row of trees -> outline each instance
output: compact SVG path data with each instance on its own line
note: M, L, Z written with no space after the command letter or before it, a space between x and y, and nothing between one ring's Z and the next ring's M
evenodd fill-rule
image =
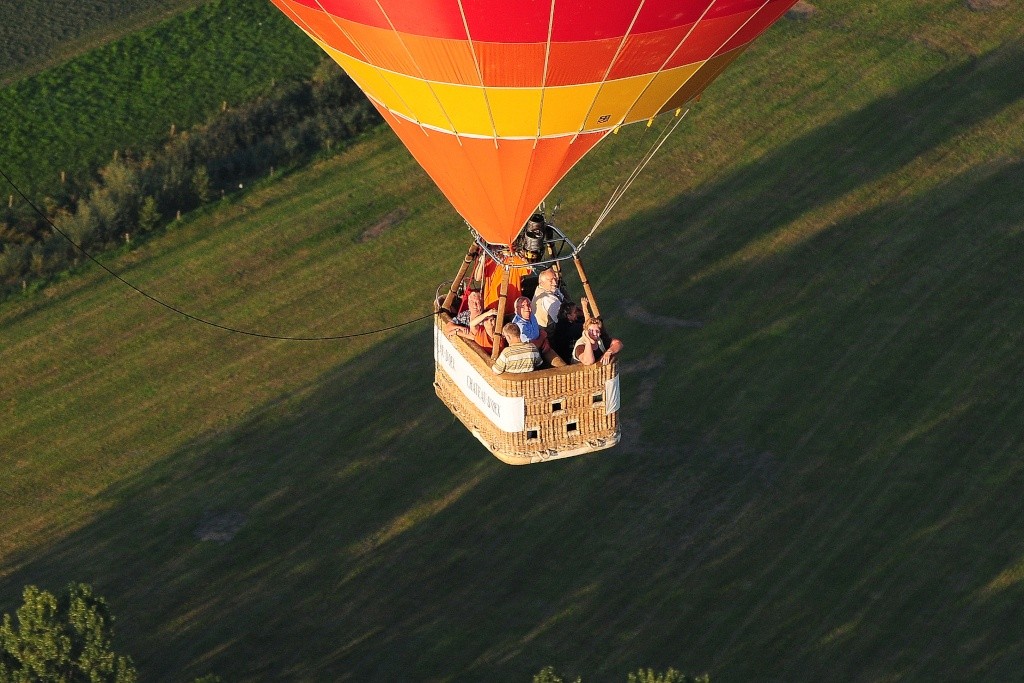
M95 595L88 584L71 583L60 598L35 586L26 586L23 592L23 602L14 615L4 614L0 624L0 683L137 683L138 674L131 657L117 653L112 649L113 619L104 597ZM209 674L195 679L192 683L223 683L219 676Z
M355 85L332 61L324 60L309 81L283 84L271 95L222 111L209 122L189 131L177 132L172 128L163 147L143 153L121 151L88 182L80 184L66 179L59 195L35 202L46 215L46 220L13 194L0 207L0 297L80 263L84 256L51 228L48 220L91 254L134 238L277 169L296 166L379 123L379 116Z
M706 674L695 676L686 675L673 668L660 672L649 668L638 670L627 675L627 683L710 683L710 677ZM552 667L548 666L533 676L533 683L570 683ZM571 683L582 683L582 678L571 679Z
M5 613L0 621L0 683L136 683L138 676L132 658L117 653L112 649L113 618L104 598L95 594L88 584L72 583L60 598L35 586L26 586L23 592L23 602L13 616ZM664 672L657 672L650 668L627 674L627 683L711 683L707 675L691 677L671 668ZM546 667L533 676L533 683L567 683L552 667ZM220 683L220 677L210 674L197 679L193 683ZM577 677L573 683L582 683Z

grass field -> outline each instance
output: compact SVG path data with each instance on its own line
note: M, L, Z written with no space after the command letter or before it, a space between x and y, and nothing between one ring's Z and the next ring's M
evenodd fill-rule
M79 0L70 12L66 6L46 0L23 0L0 4L0 85L4 85L27 75L40 72L70 58L173 15L185 9L200 4L202 0Z
M714 681L863 681L1016 680L1024 662L1019 619L1024 590L1022 335L1024 328L1024 8L972 12L958 1L869 3L834 0L807 21L780 23L714 86L584 253L603 311L628 347L623 366L624 443L612 452L534 467L510 468L487 455L434 398L427 322L346 343L288 343L233 336L174 317L92 269L25 301L0 307L0 483L0 610L10 610L26 582L56 589L71 579L92 582L120 617L118 644L135 655L145 680L180 681L211 671L229 680L526 680L546 663L590 681L621 680L638 665L710 672ZM111 256L109 265L157 296L222 323L280 334L338 334L423 315L437 283L455 270L468 240L449 208L385 129L343 154L190 219L137 251ZM581 234L651 139L628 128L593 153L556 189L562 224ZM198 541L194 532L219 520L245 521L229 542ZM361 235L400 209L406 217L368 242Z
M282 79L307 77L321 58L321 51L270 4L261 0L213 0L197 8L89 52L56 67L0 89L0 161L30 195L55 191L62 171L78 181L110 159L114 151L128 147L147 150L165 140L173 123L179 132L207 118L225 102L233 105L267 91Z

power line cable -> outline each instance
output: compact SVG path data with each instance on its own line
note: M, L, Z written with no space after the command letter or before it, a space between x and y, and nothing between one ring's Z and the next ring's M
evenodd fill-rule
M121 283L153 302L192 321L228 332L265 339L291 341L328 341L348 339L376 334L406 326L433 317L435 312L400 323L371 330L341 335L306 337L269 334L244 330L215 322L189 313L150 294L128 281L105 265L68 236L65 232L59 229L45 214L18 186L1 167L0 174L14 190L54 231L60 235L87 258Z

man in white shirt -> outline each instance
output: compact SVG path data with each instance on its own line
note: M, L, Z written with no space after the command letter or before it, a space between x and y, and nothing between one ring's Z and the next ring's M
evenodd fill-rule
M533 307L535 316L540 327L547 329L550 337L553 333L553 328L558 319L560 309L566 298L559 287L560 283L559 273L552 267L541 272L538 276L538 284L533 299Z

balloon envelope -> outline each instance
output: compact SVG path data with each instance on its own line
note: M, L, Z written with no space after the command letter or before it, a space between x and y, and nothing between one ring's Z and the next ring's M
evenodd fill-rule
M644 120L680 106L702 91L752 41L796 2L790 0L435 0L271 0L328 53L362 89L463 218L491 243L510 244L530 214L579 159L616 126Z

